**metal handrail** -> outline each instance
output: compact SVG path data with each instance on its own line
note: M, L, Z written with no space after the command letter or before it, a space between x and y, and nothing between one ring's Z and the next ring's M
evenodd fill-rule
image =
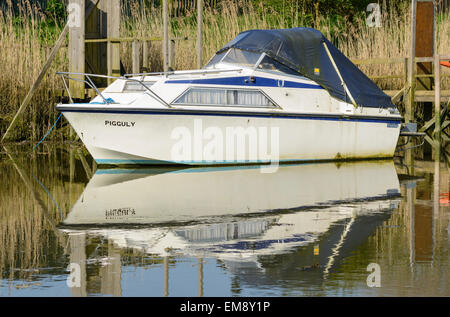
M69 94L69 98L73 101L65 79L74 80L74 81L83 82L95 90L97 94L101 97L106 104L111 104L103 95L96 86L90 77L104 78L111 79L121 79L121 80L137 82L143 86L151 95L167 107L170 108L172 107L146 85L143 82L143 80L132 79L124 76L113 76L94 74L85 73L67 72L56 72L56 74L62 76L64 83L65 88ZM86 76L87 80L71 77L69 76Z
M240 68L235 68L237 69L227 69L219 70L221 69L204 70L200 70L178 71L160 72L138 73L126 74L122 75L125 77L142 76L159 76L163 75L167 77L167 76L172 75L179 75L196 74L215 73L230 72L234 72L238 71L240 72L244 69Z

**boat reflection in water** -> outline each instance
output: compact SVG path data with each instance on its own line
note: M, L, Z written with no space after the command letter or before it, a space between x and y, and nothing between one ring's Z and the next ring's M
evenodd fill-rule
M183 256L221 259L228 269L241 275L248 269L255 268L263 271L274 254L284 259L275 270L277 275L290 274L293 270L316 268L323 273L327 273L355 248L366 240L382 222L388 219L392 210L398 207L400 193L399 181L392 160L340 164L332 163L292 165L283 165L274 173L262 173L259 167L232 167L173 169L102 169L97 171L63 223L61 229L70 233L83 233L106 238L120 248L133 248L145 253L161 256Z

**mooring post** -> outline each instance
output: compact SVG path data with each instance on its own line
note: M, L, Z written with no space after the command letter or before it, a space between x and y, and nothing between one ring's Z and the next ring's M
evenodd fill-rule
M436 147L440 148L441 130L441 120L440 97L440 56L438 50L438 33L436 27L437 22L433 26L434 32L434 36L433 40L434 44L433 48L434 54L434 79L435 101L435 123L434 136ZM434 16L437 16L438 11L437 10L437 4L434 9ZM439 160L439 156L437 159ZM434 17L433 20L434 23Z
M169 54L168 49L169 51L168 45L169 47L168 22L168 7L167 0L163 0L163 65L164 63L163 68L164 72L167 72L169 68Z
M440 142L441 124L441 120L440 115L441 117L440 102L440 55L436 53L435 52L434 59L434 69L435 103L435 125L434 134L435 142Z
M417 0L416 9L416 30L415 57L433 57L434 51L433 40L433 33L435 28L434 17L434 0ZM432 61L424 62L418 62L415 67L417 75L430 75L433 73L432 68ZM417 77L415 90L432 90L432 77ZM427 105L423 104L423 106L429 106L428 112L431 117L431 105ZM426 118L424 119L428 120L431 118Z
M413 119L414 100L415 92L415 65L416 67L415 56L416 29L416 0L412 0L411 9L411 43L409 63L408 70L408 82L409 92L407 100L405 107L405 122L411 122Z
M203 283L203 260L202 258L198 258L198 297L203 297L204 290Z
M135 74L140 73L140 42L137 40L133 40L132 45L132 73Z
M85 73L85 4L86 0L70 0L69 5L69 45L68 43L69 51L69 72L76 73ZM85 83L80 81L70 80L69 85L70 95L76 99L83 99L85 96ZM84 76L80 75L72 76L80 80L84 80Z
M149 41L143 41L142 44L142 69L144 73L149 71L148 59L149 55L148 51L149 47Z
M164 297L168 297L169 295L169 259L167 255L165 255L163 260L164 272Z
M107 15L107 38L120 38L120 0L108 0ZM108 76L120 76L120 43L108 41L107 52L107 68ZM111 84L114 80L110 78L108 80L108 84Z
M198 69L202 68L202 55L203 41L202 37L203 23L203 0L198 0L197 5L197 25L198 29L197 36L197 65Z
M87 284L86 261L86 237L85 233L73 233L69 234L70 252L70 257L69 255L71 265L75 264L78 269L72 268L74 271L70 273L73 274L76 282L70 285L70 291L72 296L77 297L87 297Z
M173 70L175 65L175 40L171 39L169 42L169 66L171 70Z

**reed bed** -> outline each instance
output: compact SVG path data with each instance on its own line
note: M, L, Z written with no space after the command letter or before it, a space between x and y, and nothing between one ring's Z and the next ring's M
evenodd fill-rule
M382 26L378 28L367 27L364 13L355 15L351 20L321 15L317 9L306 6L303 2L286 2L281 13L264 5L263 1L253 7L252 2L241 0L221 0L214 8L206 7L204 12L203 47L204 64L216 51L242 31L252 29L303 27L313 27L318 29L351 59L366 59L380 57L405 57L409 55L410 35L410 9L408 4L394 8L382 8ZM56 40L62 28L61 24L48 27L48 18L37 5L33 5L27 0L19 0L19 16L11 10L11 1L7 0L6 4L0 12L0 131L4 131L40 70L49 52L49 48ZM23 116L22 122L15 131L14 139L40 139L53 123L57 115L54 106L60 99L59 95L63 89L60 79L56 77L55 72L67 70L67 62L66 49L62 48L35 96L31 105ZM163 28L162 8L143 4L139 1L122 1L121 30L121 37L162 37ZM191 69L197 67L196 44L196 11L187 11L182 17L172 17L169 30L171 38L187 38L187 40L176 40L175 53L174 69ZM440 54L450 54L450 13L437 16L438 48ZM360 67L369 76L392 75L403 75L403 64L392 65L364 65ZM161 41L152 41L149 56L149 71L161 71L163 65ZM121 47L121 60L126 72L131 72L131 43L122 42ZM380 79L375 81L383 89L397 90L403 87L404 79ZM62 140L67 129L59 129L59 133L53 133L50 138ZM450 77L444 77L442 81L443 89L450 89ZM443 69L443 74L450 74L450 69ZM59 126L68 124L63 121Z

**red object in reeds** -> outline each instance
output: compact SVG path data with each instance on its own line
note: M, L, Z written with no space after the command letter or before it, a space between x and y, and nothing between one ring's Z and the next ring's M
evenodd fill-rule
M450 61L443 61L439 63L442 64L440 65L447 67L449 67L450 69Z
M443 206L450 206L450 194L448 193L441 193L440 196L440 205Z

